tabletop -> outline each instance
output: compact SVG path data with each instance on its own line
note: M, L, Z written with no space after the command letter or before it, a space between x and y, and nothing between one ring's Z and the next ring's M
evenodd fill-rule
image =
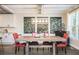
M35 41L54 41L52 42L60 41L64 41L62 42L67 41L65 38L57 36L53 36L43 37L37 37L27 36L23 36L15 40L18 41L30 41L28 42Z

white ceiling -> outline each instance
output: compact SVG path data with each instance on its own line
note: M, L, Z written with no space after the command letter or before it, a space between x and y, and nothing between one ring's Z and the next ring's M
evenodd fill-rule
M46 14L59 13L64 13L68 11L69 9L74 8L79 6L79 5L72 5L74 4L70 5L62 5L58 4L60 5L2 5L8 7L9 9L13 11L13 13L32 13L36 14L39 13L40 10L42 14Z

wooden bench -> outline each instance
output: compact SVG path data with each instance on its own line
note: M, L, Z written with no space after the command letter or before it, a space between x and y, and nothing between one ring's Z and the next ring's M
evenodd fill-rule
M43 50L44 53L44 48L48 48L48 50L49 52L51 47L52 49L53 45L29 45L30 50L31 49L36 48L38 53L39 48L40 49L41 47Z

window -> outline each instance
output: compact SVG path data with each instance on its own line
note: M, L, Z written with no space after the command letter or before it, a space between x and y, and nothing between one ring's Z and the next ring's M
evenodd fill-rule
M71 14L71 31L72 29L71 34L72 38L76 38L76 13L72 13L74 14Z
M24 33L30 33L35 32L35 18L33 17L24 17Z
M60 17L51 17L50 20L50 31L51 35L54 31L57 31L62 28L62 18Z
M38 17L37 20L37 33L41 33L48 32L48 18L46 17Z
M79 40L79 11L78 9L77 21L77 33L78 31L77 36Z
M24 17L24 34L32 34L30 33L37 32L39 34L46 32L50 33L49 32L51 33L49 34L53 34L54 31L59 30L62 26L62 17L49 17L51 18L45 17Z
M78 11L75 11L71 13L70 12L68 22L68 26L69 30L68 28L69 32L70 38L75 39L79 39L79 25L78 27L79 23L78 24L79 20L79 15Z

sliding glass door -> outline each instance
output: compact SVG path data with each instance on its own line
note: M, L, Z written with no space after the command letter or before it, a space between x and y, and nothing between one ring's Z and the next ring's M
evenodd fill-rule
M78 31L77 36L79 40L79 11L78 9L77 21L77 33Z
M71 20L70 18L71 22L71 34L70 34L72 38L76 38L77 35L76 28L77 30L76 25L76 13L75 12L71 14Z
M77 10L74 11L67 16L69 16L68 23L68 29L70 37L70 38L78 40L79 38L79 11Z

